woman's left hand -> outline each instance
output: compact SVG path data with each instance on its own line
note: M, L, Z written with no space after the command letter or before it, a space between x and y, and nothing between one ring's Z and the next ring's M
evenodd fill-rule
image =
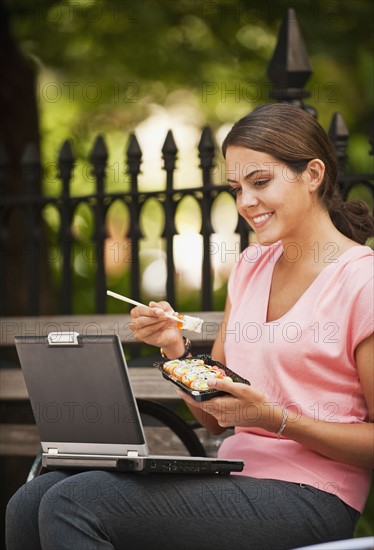
M178 391L179 395L190 405L199 408L206 413L216 418L219 425L225 428L234 426L243 427L258 427L271 432L277 432L282 421L282 409L278 404L270 403L262 393L254 389L252 386L223 379L211 379L207 382L212 389L226 392L230 395L219 396L203 402L197 402L190 397L183 391Z

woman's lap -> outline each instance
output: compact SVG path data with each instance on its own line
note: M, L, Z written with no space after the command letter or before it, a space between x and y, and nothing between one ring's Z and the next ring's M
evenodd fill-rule
M303 545L352 536L353 526L346 506L336 497L310 487L286 482L237 476L219 476L205 477L178 475L156 475L142 476L100 471L92 471L75 475L53 472L40 476L22 487L12 499L8 507L7 522L7 536L8 550L40 548L37 530L39 526L43 549L53 546L54 550L76 547L81 550L128 549L188 549L196 547L200 549L225 549L233 546L249 550L288 549Z

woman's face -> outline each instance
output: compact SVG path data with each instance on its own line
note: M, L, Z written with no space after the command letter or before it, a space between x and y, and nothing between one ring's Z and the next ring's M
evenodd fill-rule
M298 237L305 238L306 224L311 223L311 211L312 199L307 182L303 174L298 174L294 172L287 166L268 154L239 146L229 146L226 152L226 174L227 180L236 198L238 212L245 218L256 234L260 244L268 245L279 240L286 241L299 241Z

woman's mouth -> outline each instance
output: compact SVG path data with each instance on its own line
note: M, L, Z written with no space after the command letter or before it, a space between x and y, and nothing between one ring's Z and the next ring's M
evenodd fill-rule
M257 228L261 227L266 224L268 220L272 217L273 213L274 212L268 212L270 213L266 213L262 214L252 217L252 220L255 227Z

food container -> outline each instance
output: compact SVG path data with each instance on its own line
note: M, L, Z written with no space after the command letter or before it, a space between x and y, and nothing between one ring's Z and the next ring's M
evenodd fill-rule
M213 377L222 379L226 377L230 377L232 381L249 385L251 383L218 361L213 359L210 355L203 354L181 360L176 359L156 362L154 366L160 370L164 378L172 382L188 394L196 401L201 402L219 396L226 395L228 393L210 388L207 384L208 378Z

